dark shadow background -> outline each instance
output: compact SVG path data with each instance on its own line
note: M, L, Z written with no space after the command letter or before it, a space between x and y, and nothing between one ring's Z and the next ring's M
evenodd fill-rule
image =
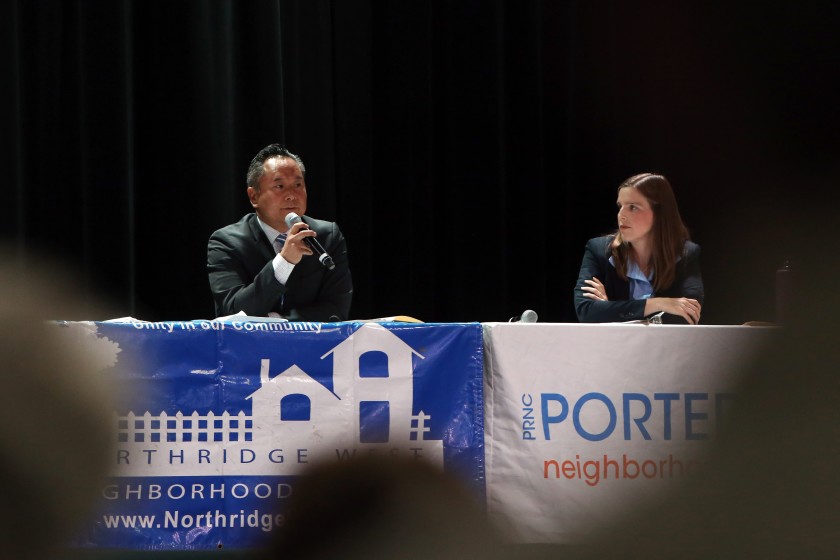
M812 210L836 206L838 177L838 9L833 2L661 2L520 0L418 1L234 0L151 2L104 0L11 0L0 7L0 127L6 140L0 158L0 236L25 265L42 249L58 255L84 278L80 302L105 298L118 313L148 320L182 320L214 316L205 269L206 243L210 233L249 212L243 176L251 156L268 143L281 142L303 157L308 169L309 215L337 221L347 236L356 291L351 316L365 318L407 314L429 322L505 320L531 307L547 322L575 321L571 294L586 239L613 229L615 189L624 178L642 171L659 171L672 179L685 221L702 249L707 294L705 324L774 319L774 273L785 259L802 259L797 230Z

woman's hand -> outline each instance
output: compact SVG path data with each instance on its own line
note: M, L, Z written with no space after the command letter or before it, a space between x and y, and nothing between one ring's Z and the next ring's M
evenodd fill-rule
M588 286L582 286L583 296L592 299L600 301L608 301L608 299L604 285L595 276L590 280L585 280L584 283Z
M680 316L686 320L689 324L695 325L699 323L701 312L701 305L697 300L688 298L681 297L679 298L651 298L647 300L644 312L646 316L652 313L663 311L667 313Z

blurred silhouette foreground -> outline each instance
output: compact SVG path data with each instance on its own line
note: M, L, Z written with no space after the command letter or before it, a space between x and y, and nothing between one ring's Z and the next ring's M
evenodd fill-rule
M502 558L498 543L486 517L484 508L459 480L423 460L383 456L366 456L348 461L316 464L300 478L286 510L286 521L264 558L372 560L381 559L487 559Z
M64 333L54 320L79 317L80 310L74 306L73 282L68 271L32 261L23 266L9 265L14 260L0 248L0 361L0 478L3 486L0 504L0 541L3 547L2 558L46 558L59 549L65 538L86 522L101 489L101 482L106 474L107 454L114 439L109 428L112 424L111 394L97 367L96 360Z

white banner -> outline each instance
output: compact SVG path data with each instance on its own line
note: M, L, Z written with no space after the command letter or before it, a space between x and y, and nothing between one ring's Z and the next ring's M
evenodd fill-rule
M769 328L732 326L683 326L624 324L533 324L493 323L484 324L485 352L486 478L489 516L508 531L513 542L575 544L591 531L663 496L668 489L700 469L718 423L733 404L735 384L745 364L768 338Z

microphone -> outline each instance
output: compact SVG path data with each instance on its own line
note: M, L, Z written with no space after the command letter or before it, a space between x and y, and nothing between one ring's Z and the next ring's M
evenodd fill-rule
M335 269L335 265L332 259L314 236L304 238L306 243L315 254L319 255L318 260L329 270ZM302 221L301 217L293 212L291 212L286 215L285 220L286 225L290 228L295 224Z
M510 318L508 322L531 323L536 323L538 319L538 315L535 311L528 309L523 312L520 316L515 316Z

